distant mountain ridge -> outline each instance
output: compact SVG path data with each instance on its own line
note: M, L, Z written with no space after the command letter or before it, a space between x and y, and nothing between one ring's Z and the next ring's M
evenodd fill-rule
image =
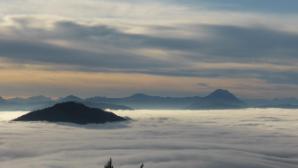
M81 102L84 100L79 97L72 95L67 95L69 96L59 98L59 99L56 101L61 103L64 102L71 102L69 101L76 102Z
M93 102L101 102L112 103L120 105L125 105L131 107L135 109L184 109L188 106L192 104L195 101L201 98L197 96L191 97L168 97L154 96L143 94L138 93L128 97L118 98L97 97L94 97L86 99L86 101Z
M201 99L194 103L189 107L190 109L213 108L221 108L241 108L245 107L245 103L238 98L230 92L227 90L219 89L206 96L207 97L202 97Z
M84 99L74 95L71 95L54 100L48 97L42 96L37 96L26 98L0 99L0 110L30 110L28 111L39 109L53 105L57 103L67 102L70 101L82 103L88 106L97 108L106 109L122 110L143 109L206 109L235 108L246 108L250 107L269 108L269 107L276 108L298 108L298 99L296 98L279 99L267 100L260 99L246 100L242 100L236 96L231 92L227 90L222 89L218 89L206 96L178 97L172 97L154 96L148 95L141 93L134 94L127 97L117 98L99 97L101 96L92 97Z
M88 106L96 108L106 109L127 110L132 110L132 108L124 105L120 105L108 103L100 102L90 102L85 99L72 95L67 96L59 98L60 99L55 100L49 97L41 96L36 96L25 98L18 98L4 99L0 99L0 110L5 111L19 111L17 110L24 111L30 111L44 108L58 103L69 102L73 102L82 103Z

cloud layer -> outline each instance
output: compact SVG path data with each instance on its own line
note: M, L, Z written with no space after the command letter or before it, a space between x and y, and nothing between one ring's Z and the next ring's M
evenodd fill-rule
M263 87L257 91L283 88L284 92L272 92L268 97L275 95L286 95L293 96L297 95L297 80L293 79L298 73L296 64L298 52L296 45L298 41L297 25L294 21L298 17L293 9L296 5L295 1L279 2L274 2L269 6L267 1L259 2L242 0L237 2L232 0L222 1L213 0L209 2L188 0L184 1L167 0L163 1L136 1L132 0L122 1L67 1L63 2L49 1L44 6L35 0L29 0L26 5L21 1L9 2L7 6L3 8L0 21L0 61L4 69L19 67L21 71L25 69L35 70L39 69L41 73L45 70L53 72L58 71L84 72L140 74L179 78L184 77L190 77L195 80L205 78L214 79L239 80L245 78L249 80L263 80ZM22 5L26 6L21 10L15 11L12 7ZM228 89L239 91L233 86L228 86ZM217 88L223 87L224 83L219 83ZM284 7L278 11L277 6ZM249 97L246 92L240 93ZM34 5L37 10L31 10ZM246 12L240 12L244 7ZM84 91L80 94L88 95ZM206 86L213 85L208 82ZM200 90L201 93L207 90ZM257 89L252 87L247 89Z
M118 114L132 117L135 121L128 123L100 125L91 125L84 127L78 127L74 125L61 125L41 123L9 123L2 120L0 130L0 156L1 166L15 168L23 168L42 167L47 168L58 167L62 168L87 166L91 168L102 167L109 157L113 157L116 166L125 168L136 167L143 161L146 167L178 168L182 167L191 168L195 167L210 168L220 168L224 167L231 168L245 167L264 168L281 167L294 168L298 163L296 124L298 118L295 110L268 109L247 109L249 110L215 111L137 111L133 112L117 111ZM10 115L1 113L0 118L9 119Z

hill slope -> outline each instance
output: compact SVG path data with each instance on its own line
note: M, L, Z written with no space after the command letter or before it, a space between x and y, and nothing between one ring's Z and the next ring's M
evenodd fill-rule
M104 111L104 110L93 108L88 107L82 104L74 102L64 102L66 103L61 103L45 109L31 112L16 119L13 121L37 121L58 122L67 122L79 124L101 123L120 121L125 121L126 119L116 115L113 113Z

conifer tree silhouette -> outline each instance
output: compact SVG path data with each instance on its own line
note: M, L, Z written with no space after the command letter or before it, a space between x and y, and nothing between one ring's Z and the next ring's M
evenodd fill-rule
M114 168L112 164L112 159L111 157L104 167L105 168Z
M111 157L104 167L105 168L114 168L112 163L112 159ZM140 167L140 168L144 168L144 164L142 163Z

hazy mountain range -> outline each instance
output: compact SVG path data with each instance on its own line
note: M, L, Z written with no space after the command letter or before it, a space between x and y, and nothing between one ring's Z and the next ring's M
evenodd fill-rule
M296 98L275 99L271 100L261 99L249 99L245 100L239 98L232 93L227 90L219 89L206 96L180 97L171 97L153 96L140 93L128 97L118 98L114 98L102 97L98 96L84 99L73 95L71 95L57 99L53 99L48 97L42 96L37 96L26 98L14 98L8 99L0 98L0 110L35 110L54 105L54 104L64 102L79 102L91 107L94 107L104 109L123 109L127 110L132 109L217 109L238 108L259 107L268 108L266 107L283 108L298 108L298 99Z

